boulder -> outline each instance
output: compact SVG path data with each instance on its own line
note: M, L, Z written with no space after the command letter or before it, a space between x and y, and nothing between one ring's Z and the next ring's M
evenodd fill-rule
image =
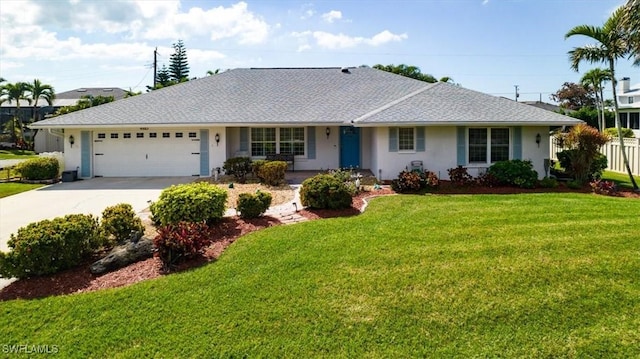
M115 270L136 262L149 258L153 256L154 248L152 240L144 237L143 237L138 240L132 241L128 241L121 245L115 247L103 258L93 263L90 267L91 274L101 274Z

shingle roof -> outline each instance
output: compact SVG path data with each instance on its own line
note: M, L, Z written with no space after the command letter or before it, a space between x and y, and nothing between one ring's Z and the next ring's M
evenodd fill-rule
M450 124L458 125L494 124L547 125L570 125L580 122L579 120L508 99L494 96L467 89L448 83L438 82L387 108L366 114L355 120L354 123L362 125L389 124L387 123L438 125Z
M208 124L231 125L290 124L310 125L315 124L338 124L356 122L364 125L389 123L449 121L455 123L471 118L479 122L484 121L523 122L522 116L533 116L532 122L572 124L577 120L538 109L527 111L530 106L502 101L495 97L447 84L430 84L371 68L349 68L347 73L338 68L287 68L265 69L237 69L195 80L39 122L32 127L67 127L165 125L196 125Z

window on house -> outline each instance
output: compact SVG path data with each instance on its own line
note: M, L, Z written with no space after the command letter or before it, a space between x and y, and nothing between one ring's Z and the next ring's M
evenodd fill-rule
M269 154L276 154L276 128L251 128L251 156L265 156Z
M137 134L136 132L136 138L144 138L144 133L142 133L138 132Z
M415 133L414 128L398 128L398 151L415 151Z
M132 138L131 137L131 133L124 133L123 136L123 138L128 139Z
M640 129L640 113L636 112L637 113L630 113L629 116L629 128L637 130Z
M628 114L626 113L619 113L619 118L621 127L625 128L629 128L627 120L628 118Z
M189 138L196 138L197 136L196 132L189 132L188 135Z
M104 139L106 138L106 134L104 133L98 133L97 138L100 139Z
M162 138L170 138L170 133L168 132L163 132L162 134Z
M181 138L183 137L183 133L181 132L177 132L176 134L175 132L175 137L177 138Z
M305 154L305 133L304 128L280 128L279 149L280 149L279 153L286 154L292 154L302 156Z
M111 133L110 136L111 137L109 138L116 139L119 137L118 134L119 133Z
M149 133L149 138L157 138L157 133L153 132Z
M628 104L633 104L634 102L634 97L632 96L628 96Z
M469 137L468 143L469 159L469 163L487 163L508 160L509 156L510 136L509 129L505 128L470 128L468 133Z

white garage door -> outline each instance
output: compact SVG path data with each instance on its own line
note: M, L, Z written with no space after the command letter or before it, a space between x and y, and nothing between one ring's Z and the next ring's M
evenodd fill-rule
M142 176L190 176L199 174L200 154L200 138L198 131L177 131L97 131L93 132L94 176L113 177Z

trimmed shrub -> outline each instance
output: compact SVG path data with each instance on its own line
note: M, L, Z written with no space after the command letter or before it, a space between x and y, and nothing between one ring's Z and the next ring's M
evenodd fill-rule
M504 185L515 186L523 188L534 188L538 180L538 174L533 168L532 162L528 160L510 160L508 161L499 161L490 166L487 173L495 177L500 184Z
M168 271L181 261L203 252L213 241L210 229L205 222L178 222L178 223L162 226L158 228L158 235L154 238L153 243L157 250L157 254L163 263L164 271Z
M254 194L246 193L239 194L237 202L237 208L240 213L240 218L256 218L264 214L271 204L272 198L271 193L258 191Z
M268 161L268 162L260 166L258 171L258 177L266 184L272 186L277 186L283 183L285 179L286 170L288 166L286 162L282 161Z
M579 150L575 149L560 151L557 154L558 161L561 167L565 169L565 173L566 173L574 178L578 175L575 172L575 167L572 160L580 156ZM593 180L601 178L603 172L608 166L608 161L607 156L601 153L597 153L592 160L588 171L587 172L588 179Z
M331 175L325 174L319 174L304 181L300 190L300 197L302 205L306 207L318 209L336 209L349 208L352 203L352 198L348 186L341 180Z
M246 175L252 171L252 160L248 157L234 157L226 160L223 165L223 168L226 174L234 176L239 183L246 183Z
M617 128L613 127L614 128L606 128L603 132L611 138L619 138ZM633 138L636 136L635 135L632 129L628 128L621 128L622 132L624 138Z
M480 186L487 187L495 187L500 185L500 181L493 175L487 171L481 174L475 179L476 183Z
M33 223L19 229L16 235L12 234L7 244L12 251L5 253L0 252L0 276L7 278L11 277L24 278L55 273L78 265L85 258L102 247L105 241L100 232L97 218L91 215L77 214L65 216Z
M439 179L435 172L425 170L421 175L421 178L423 183L426 188L437 188L439 185Z
M555 178L545 177L539 182L540 187L547 188L554 188L558 187L558 182Z
M423 188L423 180L419 172L411 171L403 171L399 173L398 178L393 180L391 183L391 187L394 191L399 193L416 192Z
M205 222L209 224L216 222L222 218L226 209L227 191L214 185L204 182L193 183L180 185L174 185L162 191L158 201L153 203L150 208L154 222L161 225L175 224L182 221L189 222Z
M260 170L263 165L269 162L270 161L264 160L255 160L257 161L253 161L251 165L252 167L252 172L253 176L257 178L262 182L264 181L264 179L260 177Z
M105 234L114 238L116 242L122 242L130 238L132 232L144 232L144 228L142 224L141 219L136 216L131 205L129 204L122 203L108 207L102 212L101 223L101 227Z
M468 186L474 184L473 177L468 173L467 168L459 165L455 168L451 168L447 170L450 180L454 185L459 186Z
M615 182L612 181L598 180L591 181L590 185L592 189L593 193L603 195L614 196L618 194L618 189Z
M15 170L19 173L22 178L29 180L46 180L58 178L60 167L59 161L55 158L51 157L38 157L20 163L15 166Z

